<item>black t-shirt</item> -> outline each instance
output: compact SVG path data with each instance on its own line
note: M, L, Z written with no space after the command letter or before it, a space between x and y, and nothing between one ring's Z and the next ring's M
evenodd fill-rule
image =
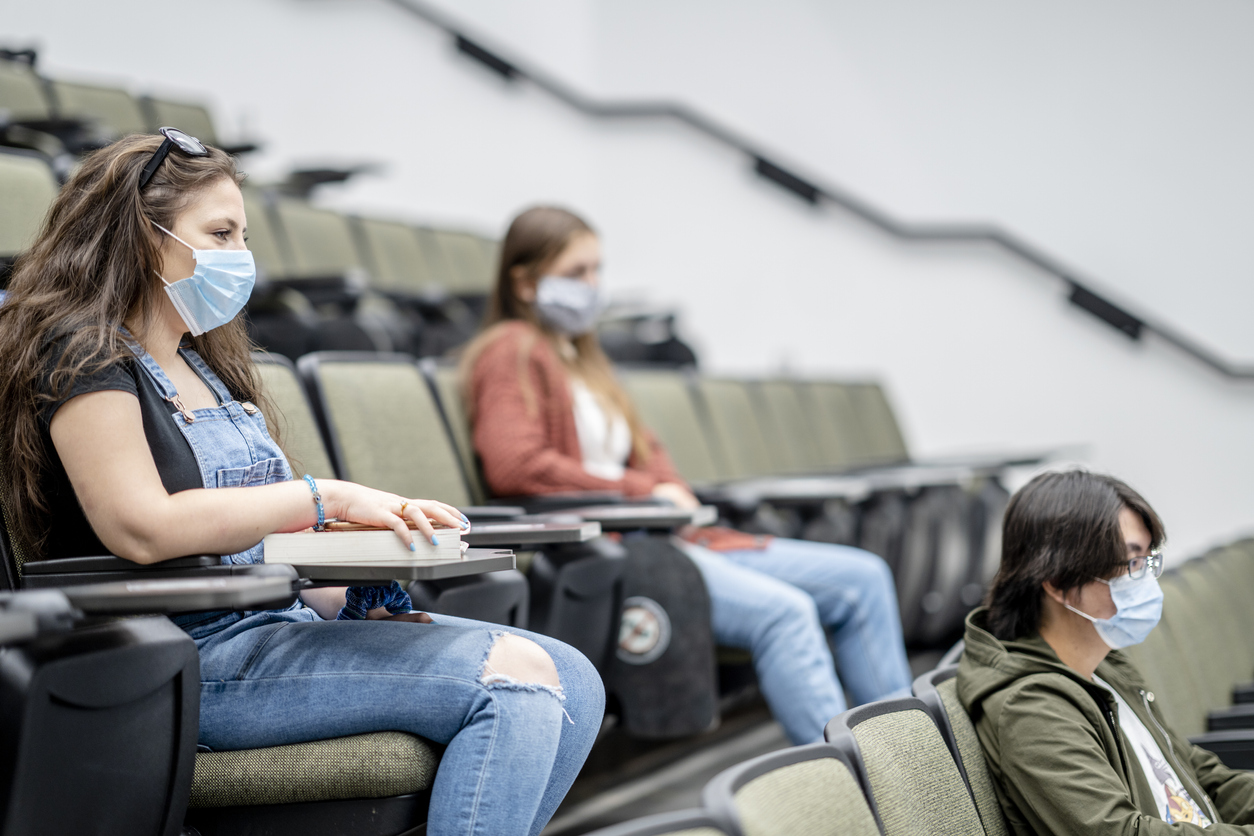
M130 393L139 399L145 435L163 485L169 493L204 487L200 471L191 448L171 416L178 411L170 403L164 400L152 379L134 358L128 357L97 372L81 374L64 398L47 404L41 415L41 427L49 466L42 475L41 486L50 511L48 537L40 555L45 558L100 555L109 554L88 523L52 441L49 430L51 420L61 405L76 396L98 391L113 390ZM42 381L43 391L51 393L50 377L66 347L67 338L53 344Z

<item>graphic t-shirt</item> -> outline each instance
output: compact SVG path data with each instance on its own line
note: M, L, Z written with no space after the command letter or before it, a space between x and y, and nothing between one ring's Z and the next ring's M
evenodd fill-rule
M1095 675L1093 681L1111 691L1116 701L1121 728L1137 756L1144 774L1151 787L1162 819L1168 823L1190 823L1203 827L1211 826L1212 822L1198 803L1193 800L1149 731L1127 703L1116 690Z

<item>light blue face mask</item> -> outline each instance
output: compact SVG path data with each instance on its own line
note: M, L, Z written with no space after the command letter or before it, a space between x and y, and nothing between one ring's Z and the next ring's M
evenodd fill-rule
M598 287L579 279L556 276L544 276L538 281L535 304L536 315L544 325L554 331L569 336L576 336L592 331L604 307L602 295Z
M1091 621L1104 642L1113 649L1120 649L1143 642L1161 619L1163 599L1163 593L1156 577L1149 575L1136 580L1125 574L1111 581L1101 580L1110 587L1110 593L1117 610L1115 615L1108 619L1097 619L1064 603L1069 610Z
M192 276L172 283L159 275L166 286L165 290L192 335L197 336L227 323L236 317L247 303L255 283L256 269L252 253L247 250L197 250L165 228L154 223L156 227L192 250L196 265Z

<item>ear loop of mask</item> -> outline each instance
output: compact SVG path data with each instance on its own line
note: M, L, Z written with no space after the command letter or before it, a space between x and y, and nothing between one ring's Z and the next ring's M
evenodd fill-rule
M194 258L195 248L190 245L169 230L154 221L149 221L155 226L175 240L192 250ZM154 273L162 280L166 287L170 287L174 284L165 279L161 274L154 270Z

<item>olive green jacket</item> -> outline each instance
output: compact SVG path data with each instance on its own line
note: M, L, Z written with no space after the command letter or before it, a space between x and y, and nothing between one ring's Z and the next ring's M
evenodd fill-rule
M1108 689L1086 680L1064 664L1039 634L1016 641L1001 642L985 629L986 610L980 607L967 618L964 651L957 678L958 697L972 717L1010 827L1015 834L1108 836L1208 834L1215 836L1254 835L1254 775L1226 768L1218 758L1167 728L1141 676L1124 654L1113 650L1098 667L1095 674L1116 689L1148 729L1195 802L1216 824L1206 829L1187 823L1166 824L1161 818L1152 791L1129 741L1118 729L1117 704Z

